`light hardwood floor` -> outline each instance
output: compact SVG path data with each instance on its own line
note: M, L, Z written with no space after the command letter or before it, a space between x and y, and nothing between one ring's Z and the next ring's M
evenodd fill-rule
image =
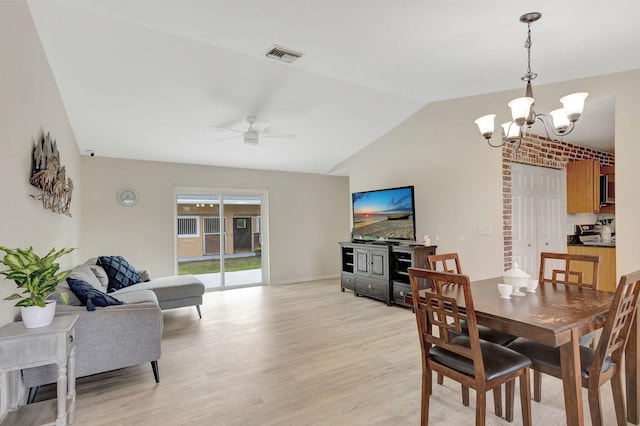
M420 358L415 319L410 309L392 306L371 299L355 297L350 292L340 293L338 279L280 286L245 288L204 294L203 317L200 321L194 307L165 311L162 356L159 362L161 384L155 384L150 365L137 366L78 380L76 425L83 425L359 425L419 425L420 377ZM431 404L430 425L472 425L474 421L474 393L469 407L462 406L459 386L447 378L443 387L435 384ZM532 402L533 424L549 426L565 424L561 381L548 377L543 377L543 403ZM511 424L494 415L492 396L489 392L487 425L521 425L519 398L516 393L515 421ZM605 384L603 396L607 424L616 424L610 387ZM38 398L50 396L56 391L44 388ZM586 424L590 423L586 393L584 397Z

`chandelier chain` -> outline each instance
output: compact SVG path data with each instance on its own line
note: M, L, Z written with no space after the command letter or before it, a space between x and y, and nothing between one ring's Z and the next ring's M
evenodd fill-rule
M531 74L531 23L528 23L528 32L527 39L525 43L525 47L527 48L527 74Z
M536 78L537 74L533 73L531 70L531 44L532 46L531 37L531 22L527 22L528 30L527 37L525 41L525 47L527 50L527 70L526 74L522 76L521 80L526 81L530 81Z

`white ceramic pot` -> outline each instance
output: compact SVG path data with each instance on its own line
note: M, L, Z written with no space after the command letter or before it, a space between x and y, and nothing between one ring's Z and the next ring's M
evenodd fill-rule
M22 320L26 328L35 328L47 326L51 324L55 314L56 304L56 300L47 300L44 308L36 306L25 307L21 307L21 312Z
M517 263L514 263L514 267L508 270L503 273L503 281L505 284L509 284L513 286L513 291L512 295L517 296L522 296L525 294L521 292L520 293L519 289L528 285L530 281L530 275L524 271L519 268Z

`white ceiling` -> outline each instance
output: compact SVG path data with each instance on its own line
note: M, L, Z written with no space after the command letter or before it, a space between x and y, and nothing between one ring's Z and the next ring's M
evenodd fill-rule
M533 85L640 68L638 14L640 3L627 0L503 1L333 0L27 0L83 156L93 149L97 156L328 174L336 165L386 133L430 102L523 87L520 77L526 70L525 25L517 21L521 13L540 10L544 18L533 25L532 69L540 75ZM613 97L602 99L589 99L571 141L613 151ZM223 139L229 136L210 127L214 125L244 129L249 114L271 124L267 131L297 135L295 139L262 139L257 146L244 144L241 138ZM293 65L277 62L263 55L274 43L305 53Z

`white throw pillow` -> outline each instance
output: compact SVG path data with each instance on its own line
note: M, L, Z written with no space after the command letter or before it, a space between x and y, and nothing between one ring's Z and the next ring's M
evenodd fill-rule
M94 274L98 279L102 287L100 290L106 293L108 287L109 279L107 274L103 267L97 264L98 258L93 257L87 260L84 264L89 266Z

